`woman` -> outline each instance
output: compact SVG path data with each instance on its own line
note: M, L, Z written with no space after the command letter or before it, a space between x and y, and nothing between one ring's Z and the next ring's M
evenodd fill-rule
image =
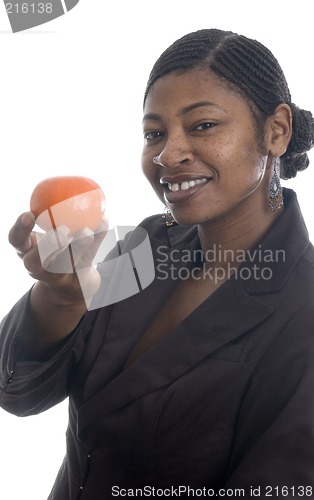
M314 494L314 342L313 331L314 253L293 191L280 188L279 176L289 179L308 166L307 152L314 144L314 124L312 114L292 104L286 80L276 59L264 46L243 36L218 30L200 30L178 40L160 56L150 75L144 99L144 142L142 168L150 183L169 210L165 217L152 216L139 225L148 232L155 261L155 278L149 287L125 300L100 308L87 307L77 280L71 275L56 275L43 270L32 231L34 221L30 212L22 215L11 230L10 240L37 281L31 292L16 305L3 322L1 336L1 407L21 416L39 413L69 396L69 426L67 434L67 454L49 498L60 500L97 500L125 496L225 496L294 498ZM92 268L85 270L84 291L89 283L90 299L99 287L99 276ZM81 246L81 258L94 253L100 241L90 235ZM119 245L128 250L132 235Z

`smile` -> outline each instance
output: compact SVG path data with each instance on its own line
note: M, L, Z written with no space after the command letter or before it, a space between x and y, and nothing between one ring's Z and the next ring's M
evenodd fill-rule
M168 203L172 204L184 202L200 193L203 189L214 178L210 177L197 177L194 173L194 179L192 175L183 174L175 176L166 176L160 179L160 183L164 188L164 196Z
M198 179L185 181L180 183L167 183L167 186L170 191L174 192L182 190L183 191L187 190L197 185L206 183L209 180L205 178L201 178L203 179Z

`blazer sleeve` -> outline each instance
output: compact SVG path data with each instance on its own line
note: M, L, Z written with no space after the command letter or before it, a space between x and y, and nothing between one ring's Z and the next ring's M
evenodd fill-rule
M84 315L76 329L51 353L48 359L43 362L18 362L19 336L23 334L23 330L29 309L29 292L19 300L0 325L0 406L11 413L21 416L36 414L45 410L60 402L68 396L71 388L71 384L79 361L84 357L85 364L91 366L96 356L106 332L106 326L110 313L111 307L99 307L93 311L89 311ZM106 258L109 260L120 255L122 251L127 251L129 247L133 248L137 243L138 235L137 231L129 231L120 242L116 242ZM93 330L93 323L98 314L101 314L103 329L96 339ZM155 215L142 222L144 228L154 227L151 221L160 220ZM87 342L91 334L94 342Z
M295 314L260 361L251 378L239 413L229 477L226 485L231 488L244 488L247 498L252 497L250 488L258 488L254 491L261 498L276 496L280 498L308 497L314 495L314 314L313 307L307 307Z
M22 297L3 320L0 326L0 406L7 411L20 416L26 416L39 413L46 410L65 399L69 395L73 378L79 361L84 357L85 362L91 366L106 330L105 326L110 314L110 307L102 307L86 313L82 318L79 324L49 356L45 361L38 362L32 361L19 361L19 338L23 333L29 311L29 292ZM133 232L131 231L125 235L124 240L117 242L106 258L109 260L120 255L121 248L132 243ZM97 340L93 332L93 322L100 309L104 327L102 333L97 335ZM93 335L92 347L86 348L90 335Z
M22 297L3 320L0 326L0 406L7 411L19 416L25 416L39 413L60 402L67 397L72 372L82 353L84 345L81 333L83 320L58 348L51 352L49 358L42 362L29 361L18 361L19 343L19 338L26 320L29 304L29 293Z

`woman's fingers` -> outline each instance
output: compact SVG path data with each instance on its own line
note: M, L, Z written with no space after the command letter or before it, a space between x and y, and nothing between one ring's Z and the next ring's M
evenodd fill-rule
M51 288L58 289L60 294L66 293L70 296L77 296L82 295L87 303L98 289L100 282L100 277L97 270L93 266L96 254L108 230L108 223L104 220L95 232L86 229L72 236L67 226L61 226L46 233L38 233L34 231L35 218L31 212L26 212L19 217L9 233L9 240L16 250L19 256L23 259L24 265L30 276L37 280L44 282Z
M35 239L32 235L32 231L34 227L35 223L35 219L34 215L30 212L25 212L19 216L16 222L10 230L8 238L10 243L16 250L19 256L22 257L28 251L36 244Z
M108 223L105 219L95 232L92 231L87 228L82 231L76 235L71 244L71 248L73 259L73 264L76 269L81 269L97 263L94 260L98 250L106 235L108 230Z
M53 229L45 233L36 233L38 253L43 269L52 273L73 273L73 267L70 253L69 246L73 238L70 234L69 228L65 226L61 226L55 230Z

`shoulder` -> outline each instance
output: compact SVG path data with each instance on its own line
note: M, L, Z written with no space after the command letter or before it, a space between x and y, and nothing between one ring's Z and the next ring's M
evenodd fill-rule
M310 243L308 247L302 257L309 267L310 271L314 273L314 247L312 243Z
M309 312L314 309L314 247L310 242L304 253L301 255L292 272L291 278L289 281L292 295L293 295L295 303L301 303L309 308Z
M161 214L154 214L144 219L144 220L137 226L146 230L150 237L162 237L167 234L167 228Z

